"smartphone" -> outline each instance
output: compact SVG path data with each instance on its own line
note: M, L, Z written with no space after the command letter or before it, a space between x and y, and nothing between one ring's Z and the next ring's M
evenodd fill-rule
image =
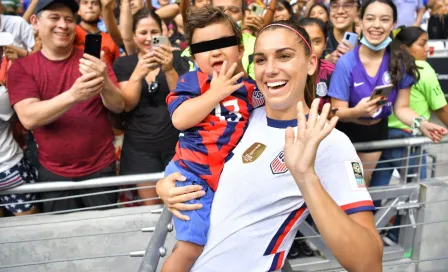
M261 6L261 5L254 3L253 3L249 5L248 8L251 13L252 14L258 16L263 16L265 11L264 7Z
M377 105L381 105L385 104L387 99L390 94L394 89L394 85L392 84L386 84L388 85L376 86L371 95L370 101L371 100L376 99L377 97L381 96L385 99L379 101L377 104Z
M100 59L101 54L101 50L102 36L99 34L87 34L85 37L85 44L84 53L88 54L97 58Z
M153 48L160 47L161 44L168 46L170 45L169 39L167 37L163 36L153 36L151 42L151 51Z
M358 34L350 32L346 32L344 35L343 40L344 40L350 43L353 47L357 46L358 42Z

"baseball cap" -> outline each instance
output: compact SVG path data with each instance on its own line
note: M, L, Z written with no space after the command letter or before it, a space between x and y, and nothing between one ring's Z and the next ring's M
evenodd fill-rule
M79 6L77 2L74 0L38 0L38 2L34 12L34 14L36 14L43 10L44 10L50 5L54 3L60 3L67 6L71 9L73 13L75 13L79 10Z

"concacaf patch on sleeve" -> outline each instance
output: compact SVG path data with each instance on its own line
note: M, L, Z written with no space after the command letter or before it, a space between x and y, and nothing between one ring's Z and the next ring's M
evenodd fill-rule
M344 163L347 176L350 186L352 190L364 190L366 187L364 178L363 174L363 170L361 165L360 162L354 161L345 161Z

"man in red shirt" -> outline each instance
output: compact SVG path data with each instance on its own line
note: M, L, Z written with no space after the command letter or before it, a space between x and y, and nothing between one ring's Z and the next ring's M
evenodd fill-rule
M80 181L93 178L115 175L115 163L112 128L107 117L108 110L118 113L124 109L124 102L115 76L110 66L92 56L84 54L82 50L74 48L73 43L75 35L75 14L78 10L78 4L73 0L39 0L35 12L31 19L32 25L42 39L42 50L27 57L18 60L11 66L7 85L10 97L10 101L23 125L28 129L33 131L38 148L40 167L39 181ZM102 194L86 197L43 202L43 212L58 211L117 203L116 194ZM103 191L104 188L73 191L42 193L42 199Z
M80 49L84 49L85 43L85 37L88 33L97 34L101 34L102 38L101 50L104 51L104 57L105 61L112 66L114 61L119 57L119 48L114 42L111 36L108 34L100 31L97 26L100 17L101 11L100 0L79 0L79 8L78 15L80 16L81 20L80 24L76 26L75 47Z

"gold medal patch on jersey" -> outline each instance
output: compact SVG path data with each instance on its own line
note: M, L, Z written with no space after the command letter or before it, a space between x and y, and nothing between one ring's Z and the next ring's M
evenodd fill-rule
M254 161L263 153L266 148L266 145L257 142L253 144L243 153L242 158L243 163L250 163Z

